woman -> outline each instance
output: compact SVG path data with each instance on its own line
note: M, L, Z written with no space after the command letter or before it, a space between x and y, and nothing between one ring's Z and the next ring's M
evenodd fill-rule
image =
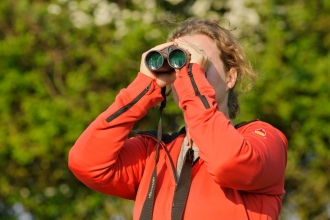
M93 122L79 138L69 153L69 166L78 179L94 190L110 195L135 200L134 219L278 219L281 208L281 198L284 192L284 176L286 161L287 140L281 132L269 124L258 120L233 126L230 120L235 118L239 106L234 88L237 83L254 77L253 72L244 57L241 47L230 32L219 25L218 21L210 19L189 19L176 29L167 43L156 46L153 50L160 50L175 45L187 52L189 61L183 68L174 70L170 73L154 73L145 66L144 59L147 53L143 54L139 73L136 78L127 88L120 91L114 103ZM163 100L161 89L168 85L172 85L174 99L183 112L185 127L180 132L170 135L164 135L161 141L150 132L140 132L138 136L128 139L128 135L136 122L146 114L147 110Z

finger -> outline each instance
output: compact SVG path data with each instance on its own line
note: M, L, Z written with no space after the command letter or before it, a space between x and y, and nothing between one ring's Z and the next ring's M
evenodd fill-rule
M201 53L205 54L205 51L203 50L204 49L198 46L194 47Z
M192 44L188 43L188 42L181 38L180 38L177 40L182 42L182 44L177 45L183 47L184 47L188 50L189 50L189 47L193 49L194 51L195 52L200 54L204 56L206 58L204 59L209 59L208 55L206 53L203 49L202 47ZM193 51L190 51L190 53L193 53ZM188 47L185 47L186 45Z
M179 47L180 47L187 50L191 53L203 53L204 56L205 54L205 53L202 48L193 44L188 43L188 42L181 38L177 39L176 38Z
M203 53L205 56L206 54L202 47L192 44L191 44L182 38L178 38L179 41L182 41L183 44L189 46L193 48L198 52Z
M192 44L191 44L183 39L178 38L176 41L178 44L178 46L186 51L191 55L189 60L193 63L197 63L201 65L205 70L207 70L209 66L210 60L206 53L203 49L202 47Z
M153 48L152 48L148 51L155 50L162 50L166 48L175 44L174 42L168 42L166 43L165 43L158 45Z
M208 59L208 57L205 52L202 48L195 45L184 43L179 43L178 46L182 49L186 51L190 59L193 55L195 58L202 57L204 58L202 59Z

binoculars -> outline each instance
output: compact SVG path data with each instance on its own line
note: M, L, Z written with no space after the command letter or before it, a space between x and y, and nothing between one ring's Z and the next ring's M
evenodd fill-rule
M187 61L187 55L185 51L176 46L170 46L160 51L156 50L149 51L145 58L145 64L148 69L156 73L161 73L172 72L174 68L175 69L179 69L183 67L186 63Z

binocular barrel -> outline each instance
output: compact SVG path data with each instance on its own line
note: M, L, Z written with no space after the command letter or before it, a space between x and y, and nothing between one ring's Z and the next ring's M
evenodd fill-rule
M170 46L160 51L156 50L149 51L145 58L145 64L149 70L150 70L157 73L164 73L173 71L173 69L179 69L183 67L186 64L187 60L187 55L185 51L176 46Z

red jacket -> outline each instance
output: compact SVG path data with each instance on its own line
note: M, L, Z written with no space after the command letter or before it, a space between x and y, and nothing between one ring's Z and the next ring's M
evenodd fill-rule
M196 64L192 64L193 77L200 94L196 93L187 72L187 67L183 68L174 85L179 96L181 107L192 138L199 149L199 159L192 168L192 180L183 219L188 220L203 219L278 219L281 208L281 198L284 192L284 175L287 157L287 140L281 132L269 124L261 121L254 121L236 129L226 117L217 108L214 91L205 78L202 68ZM135 80L125 89L121 90L113 104L104 112L97 117L79 138L69 153L69 166L76 177L89 187L99 192L128 199L135 200L134 219L139 219L140 213L148 191L148 187L155 163L155 151L158 139L148 134L141 134L136 137L128 139L129 134L133 127L134 123L143 117L149 109L162 101L161 90L155 81L140 72ZM176 184L173 169L176 164L185 133L184 129L179 133L164 137L159 154L159 161L157 165L157 181L156 186L153 219L171 219L172 202Z

